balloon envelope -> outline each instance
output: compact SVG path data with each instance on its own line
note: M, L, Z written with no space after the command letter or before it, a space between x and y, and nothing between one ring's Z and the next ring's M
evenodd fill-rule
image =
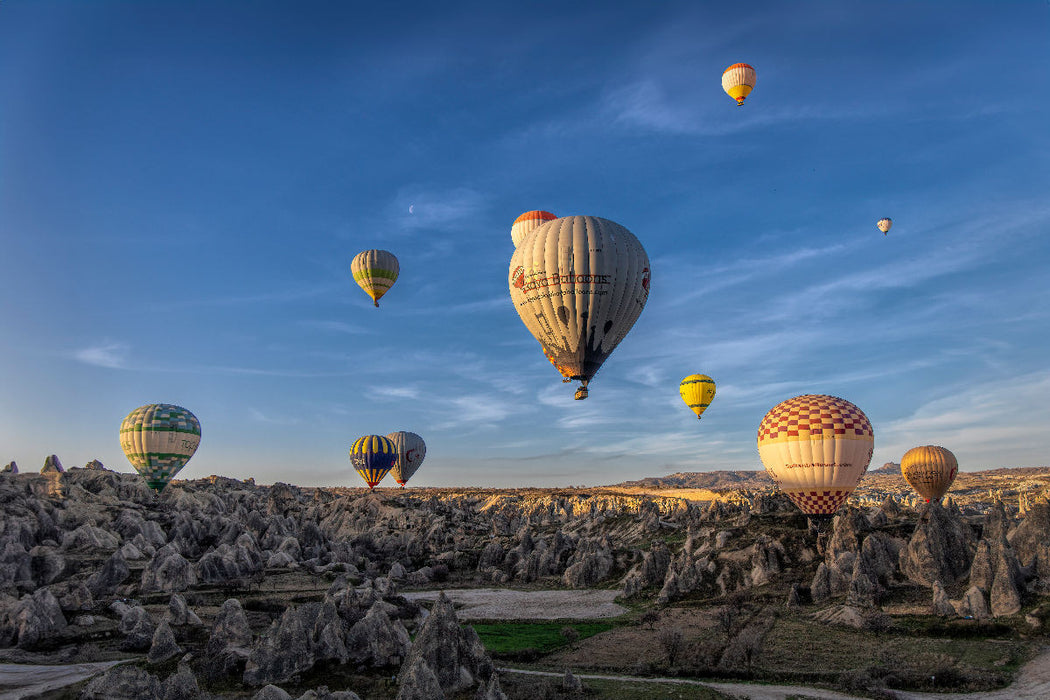
M746 98L752 90L756 82L757 74L753 67L745 63L736 63L726 68L722 75L722 85L725 92L737 102L738 106L742 106Z
M378 300L387 292L397 279L399 274L399 266L398 259L391 253L384 250L374 249L361 252L352 260L351 269L355 281L374 300L374 305L378 307Z
M171 404L149 404L135 409L123 420L120 430L120 444L126 456L137 472L144 477L148 486L160 493L185 465L196 451L201 439L201 428L198 419L187 409Z
M630 231L615 222L592 216L570 216L549 221L529 233L515 251L510 264L509 291L516 310L527 328L546 350L545 354L564 376L583 382L576 398L585 398L589 381L630 330L647 302L650 278L649 259L640 242Z
M548 221L558 218L556 215L550 212L539 210L522 213L513 223L511 233L512 238L515 248L519 245L526 235L536 228Z
M358 439L353 443L349 454L352 465L369 487L373 490L394 465L397 455L394 445L388 438L376 435L368 435Z
M422 438L415 433L404 431L392 432L386 436L393 443L396 453L396 459L391 471L395 480L403 487L416 472L424 460L426 452L426 445Z
M930 445L912 448L905 453L901 460L901 470L905 479L927 502L940 500L950 487L958 472L958 462L953 453L943 447Z
M885 234L891 229L892 225L892 220L888 218L881 218L877 223L877 228Z
M867 417L857 406L843 399L825 395L803 395L782 402L768 412L759 426L757 441L760 458L777 486L807 515L832 514L842 505L865 473L872 455L874 442L873 429Z
M696 415L699 420L715 396L716 386L714 381L711 377L701 374L694 374L686 377L680 382L680 394L684 402Z

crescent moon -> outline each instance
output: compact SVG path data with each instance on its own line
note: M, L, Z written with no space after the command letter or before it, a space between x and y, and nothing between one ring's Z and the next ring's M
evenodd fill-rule
M410 214L414 213L414 205L410 205L408 210Z

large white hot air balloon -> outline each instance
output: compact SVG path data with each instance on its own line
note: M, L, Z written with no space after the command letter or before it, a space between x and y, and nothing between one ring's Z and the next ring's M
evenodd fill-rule
M569 216L549 221L530 232L515 250L510 263L509 291L514 306L526 327L545 348L553 364L572 379L582 382L575 399L587 398L589 381L630 330L647 302L650 280L649 259L640 242L629 230L610 220L589 216Z
M760 458L777 486L807 515L831 516L842 505L865 473L872 455L874 442L872 425L864 413L851 402L833 396L821 395L803 395L781 402L768 412L759 426L757 441Z
M397 431L386 436L394 445L397 456L396 462L391 470L392 475L397 483L403 488L409 479L414 475L425 458L426 448L424 440L417 434L405 431Z

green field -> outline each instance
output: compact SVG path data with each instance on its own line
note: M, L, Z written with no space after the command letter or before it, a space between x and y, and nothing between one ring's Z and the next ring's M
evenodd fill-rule
M574 628L579 634L578 641L617 627L620 623L603 621L599 622L521 622L479 623L471 625L475 630L488 651L497 656L512 656L527 650L534 650L539 654L546 654L568 645L570 640L561 632L566 627Z

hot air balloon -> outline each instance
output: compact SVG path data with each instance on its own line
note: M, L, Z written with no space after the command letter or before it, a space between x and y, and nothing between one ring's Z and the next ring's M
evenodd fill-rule
M877 228L881 231L886 235L892 226L892 220L889 218L882 218L876 224Z
M699 374L694 374L686 377L680 382L680 394L684 402L696 415L699 420L715 396L716 387L713 379L707 375Z
M398 278L399 270L399 264L396 256L385 250L373 249L364 251L355 256L351 265L351 269L355 282L373 299L375 307L379 306L378 301L393 285Z
M650 274L648 256L637 238L623 226L609 220L588 216L570 216L549 221L529 233L514 252L510 265L509 288L512 301L525 326L548 352L553 364L570 379L582 382L574 398L587 399L589 382L604 362L633 326L648 299Z
M529 232L543 224L558 217L552 213L540 210L536 210L523 213L513 222L511 233L512 239L515 247L519 246L521 242Z
M123 420L120 430L120 442L125 455L136 470L145 478L147 485L159 494L185 465L194 454L201 440L201 428L198 419L187 409L172 404L150 404L135 409Z
M397 452L392 441L385 437L376 435L369 435L357 439L353 444L349 453L351 462L354 468L372 490L376 486L395 464L397 457Z
M901 471L907 482L928 502L932 500L939 502L954 481L958 471L958 462L953 453L944 447L930 445L912 448L905 453L901 460Z
M425 458L426 446L422 438L415 433L403 431L391 433L386 436L394 445L397 458L392 469L392 476L403 489L408 480L414 475Z
M874 442L873 429L869 420L857 406L843 399L825 395L803 395L782 402L768 412L759 426L757 444L761 459L777 486L807 515L830 516L842 505L865 473L872 455Z
M744 63L736 63L726 68L722 75L722 87L729 96L736 100L738 106L742 106L746 98L752 90L756 82L756 71L751 65Z

